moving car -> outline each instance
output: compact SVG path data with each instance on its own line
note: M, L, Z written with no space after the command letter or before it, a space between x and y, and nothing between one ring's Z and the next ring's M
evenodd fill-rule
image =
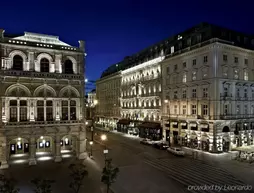
M184 156L185 154L185 153L181 148L175 147L171 147L167 148L167 151L175 155L180 156Z
M165 150L170 147L169 146L169 145L164 142L157 142L159 143L154 143L153 146L154 147L158 149Z

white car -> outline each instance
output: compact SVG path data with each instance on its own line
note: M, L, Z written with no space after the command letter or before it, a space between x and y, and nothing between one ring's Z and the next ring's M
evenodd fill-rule
M166 150L169 152L175 155L182 156L186 155L185 154L185 152L180 148L174 147L170 147Z

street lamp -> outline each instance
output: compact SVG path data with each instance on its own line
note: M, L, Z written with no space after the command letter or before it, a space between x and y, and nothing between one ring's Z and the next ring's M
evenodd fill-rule
M103 152L105 157L105 166L106 168L106 163L107 157L106 157L108 153L108 148L107 150L106 145L104 142L104 148ZM102 136L101 134L101 140L104 141L108 138L107 137L104 133Z
M107 137L104 133L102 136L101 134L101 140L104 141L108 138Z
M92 149L93 141L91 141L89 142L90 146L90 157L92 158L93 157L92 153Z
M88 79L86 77L85 82L88 82Z

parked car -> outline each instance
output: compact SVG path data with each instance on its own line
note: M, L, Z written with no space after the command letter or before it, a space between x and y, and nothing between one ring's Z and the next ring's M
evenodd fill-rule
M159 143L154 143L153 146L154 147L158 149L165 150L170 147L169 146L169 145L164 142L157 142Z
M140 144L148 145L152 145L152 140L148 139L142 139L140 142Z
M181 148L175 147L171 147L167 148L167 151L175 155L180 156L184 156L185 154L185 153Z

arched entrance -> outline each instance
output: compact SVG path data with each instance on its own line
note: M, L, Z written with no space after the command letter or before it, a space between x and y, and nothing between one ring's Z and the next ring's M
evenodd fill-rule
M77 137L72 135L66 135L61 138L60 146L61 144L61 150L62 158L66 158L70 157L74 154L76 153Z
M228 152L230 148L230 135L229 137L230 128L228 126L224 126L222 130L222 131L224 134L222 140L222 151L224 152Z
M53 141L52 137L48 136L40 136L36 141L36 154L51 153L53 152L54 145L54 141Z
M24 154L29 153L29 144L27 139L21 138L17 138L10 141L10 155Z

